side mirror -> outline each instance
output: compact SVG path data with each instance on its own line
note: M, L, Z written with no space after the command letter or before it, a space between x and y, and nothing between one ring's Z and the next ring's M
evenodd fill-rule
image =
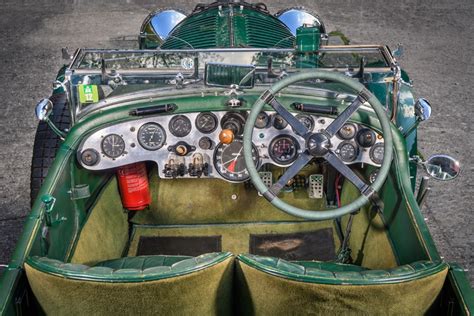
M424 98L421 98L416 101L415 106L415 114L420 121L424 121L429 119L431 115L431 106L428 100Z
M446 181L455 179L459 175L460 171L460 163L455 159L447 155L433 155L424 163L425 169L428 174L433 178L437 180Z
M53 103L47 98L45 98L38 102L36 106L36 111L35 109L36 117L41 121L46 121L51 113L53 109Z

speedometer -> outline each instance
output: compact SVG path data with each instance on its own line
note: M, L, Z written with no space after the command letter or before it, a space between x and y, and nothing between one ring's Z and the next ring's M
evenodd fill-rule
M164 145L166 138L166 134L162 126L156 123L146 123L140 127L137 137L139 144L144 148L148 150L156 150L160 148Z
M249 178L249 174L245 162L243 150L243 143L242 139L235 139L232 143L228 144L220 143L217 147L214 154L214 164L216 169L221 176L229 181L240 182L247 180ZM259 158L258 151L253 144L252 147L252 158L256 166L258 166Z

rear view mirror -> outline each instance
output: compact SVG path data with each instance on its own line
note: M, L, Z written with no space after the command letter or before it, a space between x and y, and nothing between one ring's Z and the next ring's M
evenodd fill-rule
M425 163L425 169L428 174L435 179L445 181L455 179L459 175L460 171L460 166L459 161L447 155L432 155Z

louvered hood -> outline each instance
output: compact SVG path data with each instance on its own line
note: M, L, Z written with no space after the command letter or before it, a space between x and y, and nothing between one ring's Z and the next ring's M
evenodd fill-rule
M253 5L246 3L239 3L217 2L206 6L198 6L191 15L186 18L175 27L161 46L162 49L195 49L241 47L258 48L292 48L294 44L294 37L288 28L276 18L268 13L265 8L260 5Z

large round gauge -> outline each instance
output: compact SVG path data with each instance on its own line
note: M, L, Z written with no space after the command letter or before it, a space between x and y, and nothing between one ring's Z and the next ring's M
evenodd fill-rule
M348 140L353 139L356 134L357 129L355 124L349 123L347 123L342 126L342 128L338 131L338 135L341 139Z
M137 137L139 144L144 148L148 150L155 150L159 149L164 145L166 138L166 134L162 126L156 123L146 123L140 127Z
M241 182L246 180L250 177L245 163L243 149L243 143L242 139L235 139L232 143L228 144L220 143L217 147L214 154L214 165L219 174L224 178L230 181L237 182ZM254 145L252 148L252 159L257 167L259 161L258 152Z
M269 123L270 123L270 119L269 115L265 112L263 112L263 111L259 113L256 120L255 125L256 128L261 129L268 127Z
M384 143L376 143L371 149L369 154L372 161L377 164L382 164L384 156Z
M342 142L338 147L338 152L341 159L345 162L351 162L355 160L357 158L358 154L358 148L353 144L349 142Z
M271 158L276 162L284 165L289 164L294 161L297 157L299 148L298 143L294 137L287 135L281 135L276 137L271 141L269 149L269 153Z
M106 136L105 136L102 141L101 143L101 147L103 154L109 157L114 159L120 156L124 153L125 149L125 143L122 137L116 134L110 134Z
M298 114L294 117L296 118L311 132L313 131L314 125L314 121L312 117L308 115L300 114Z
M183 137L189 134L192 128L191 122L188 117L187 117L183 115L176 115L170 120L169 125L169 129L171 133L172 134L177 137Z
M361 129L357 134L357 142L358 142L360 146L367 148L370 147L375 144L376 140L376 135L374 131L364 128L366 129Z
M201 132L206 134L215 131L218 125L218 118L213 113L209 112L204 112L199 114L196 118L195 124L197 129Z

